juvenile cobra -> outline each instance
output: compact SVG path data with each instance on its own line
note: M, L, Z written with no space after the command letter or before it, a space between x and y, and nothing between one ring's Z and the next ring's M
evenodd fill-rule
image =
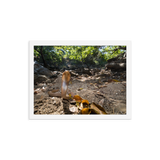
M68 87L69 81L70 83L71 76L69 72L70 71L67 71L63 72L62 76L61 89L61 93L55 93L55 91L49 91L48 93L50 97L61 97L65 99L69 99L68 95L67 97L66 95Z

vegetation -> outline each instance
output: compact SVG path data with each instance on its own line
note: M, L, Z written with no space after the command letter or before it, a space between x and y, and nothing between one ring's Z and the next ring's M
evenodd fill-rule
M95 65L104 66L107 62L108 60L113 58L117 56L126 52L126 46L35 46L34 49L34 56L39 59L39 61L43 62L44 66L46 66L49 64L54 64L55 67L60 65L64 64L66 59L70 59L74 60L79 63L87 65L88 69L90 65Z

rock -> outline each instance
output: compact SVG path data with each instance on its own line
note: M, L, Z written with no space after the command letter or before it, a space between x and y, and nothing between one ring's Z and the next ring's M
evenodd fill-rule
M51 79L49 79L47 80L46 81L47 84L52 82Z
M103 107L104 103L104 99L102 99L99 101L99 105Z
M78 113L78 107L74 106L75 105L70 105L69 108L70 111L74 113Z
M34 74L34 83L38 82L39 83L43 82L49 79L44 75L38 75Z
M119 71L126 70L126 53L122 53L124 54L121 54L114 58L110 59L106 62L109 62L105 65L106 69L109 69Z
M62 99L60 98L54 97L54 99L50 97L45 97L45 98L37 100L34 101L34 114L59 114L57 115L61 114L64 114L63 107Z
M44 83L40 83L36 86L39 87L46 87L46 84Z
M39 75L44 75L48 77L52 76L52 72L48 69L44 67L37 62L35 60L34 65L34 74Z
M57 75L55 74L51 76L49 77L51 78L57 78Z
M126 114L126 87L124 83L122 82L114 82L112 83L107 83L107 87L105 86L99 89L99 91L90 90L88 89L84 89L78 92L78 95L83 99L87 99L90 103L95 102L93 103L99 104L103 107L108 114ZM84 88L86 88L82 86L82 85L80 86Z
M44 87L41 89L44 93L46 90L46 88Z
M125 83L121 82L112 82L114 83L109 83L108 82L107 87L100 88L100 92L106 95L110 101L111 102L110 107L112 109L113 113L127 114L126 113L126 88Z
M74 72L70 72L71 76L78 76L78 74Z
M51 73L55 74L58 74L58 71L54 71Z
M113 63L109 63L105 66L109 69L122 70L126 70L126 63L117 63L111 62Z
M83 74L92 75L91 70L90 70L87 68L80 68L75 71L79 74Z
M101 69L100 74L105 74L106 73L105 69Z
M87 65L85 64L83 64L82 67L87 68Z
M71 70L75 70L77 68L76 65L72 64L71 66L71 64L67 66L69 67L66 69Z
M93 69L94 74L98 72L98 74L101 70L102 69L96 68Z

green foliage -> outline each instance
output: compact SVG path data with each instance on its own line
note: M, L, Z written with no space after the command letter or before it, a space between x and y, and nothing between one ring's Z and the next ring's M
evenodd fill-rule
M104 58L107 60L111 59L119 55L120 54L124 53L126 50L126 46L107 46L102 49L103 54L105 54Z
M40 56L39 52L38 51L34 51L34 55L37 57Z
M124 53L126 50L126 46L43 46L43 51L44 59L49 61L54 64L63 64L65 61L65 59L73 59L81 63L81 64L85 64L89 67L91 65L96 65L103 66L108 62L106 61L117 56L120 54ZM34 49L34 53L35 57L37 57L41 58L40 50L40 46L35 46Z

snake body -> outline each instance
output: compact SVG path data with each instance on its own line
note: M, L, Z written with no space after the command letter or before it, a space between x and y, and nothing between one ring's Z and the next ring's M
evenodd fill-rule
M69 72L70 71L65 71L64 73L63 71L62 78L61 89L61 93L54 93L53 91L49 91L48 93L50 97L61 97L65 99L70 99L68 98L70 97L66 96L66 91L67 93L68 86L71 76Z

